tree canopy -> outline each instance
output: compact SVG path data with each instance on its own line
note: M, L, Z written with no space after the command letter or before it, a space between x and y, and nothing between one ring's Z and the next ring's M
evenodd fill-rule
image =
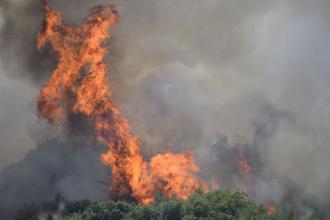
M268 215L264 207L256 204L248 199L246 195L242 193L216 190L211 192L206 193L199 191L192 195L185 201L176 198L166 199L158 196L152 204L147 206L141 206L131 202L119 201L106 201L98 202L86 200L82 201L68 201L59 196L53 202L42 205L41 207L31 206L26 207L18 212L16 218L18 220L56 219L73 220L115 220L119 219L128 220L177 220L181 219L186 220L215 220L219 219L224 220L272 220L278 219L276 215Z

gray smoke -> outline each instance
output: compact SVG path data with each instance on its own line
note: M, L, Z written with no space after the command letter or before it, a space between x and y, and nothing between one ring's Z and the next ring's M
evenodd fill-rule
M287 177L305 191L325 202L330 200L330 162L329 133L330 91L328 85L330 81L330 30L328 26L330 11L330 0L284 0L277 1L263 0L206 0L202 1L174 0L163 1L143 0L136 1L112 0L49 0L50 4L62 13L66 21L71 24L79 24L88 12L90 7L99 4L114 4L120 15L120 24L114 32L109 57L110 68L109 72L116 102L121 106L144 145L143 149L149 156L168 148L177 151L192 149L197 160L202 164L207 162L219 135L227 137L227 148L238 146L253 146L253 152L257 150L260 163L278 175ZM45 125L35 125L33 101L27 101L38 95L36 91L47 78L57 62L47 49L41 54L36 51L35 42L43 18L36 0L5 0L0 3L1 48L2 77L16 87L5 89L6 93L0 93L1 106L17 109L19 116L11 111L1 111L0 117L6 119L7 123L1 123L1 157L14 160L18 158L5 149L14 149L22 155L28 150L26 146L38 141L37 135ZM26 127L16 126L12 128L21 139L12 143L13 135L3 135L8 129L8 124L19 124L25 120L34 122ZM33 139L28 137L30 126L35 128ZM267 188L258 198L276 187ZM20 106L29 108L23 114ZM5 160L1 158L0 165L10 162ZM272 181L258 182L263 186ZM214 168L227 165L217 163ZM5 84L1 84L1 89L5 88Z
M1 194L0 207L0 219L12 219L17 210L32 204L37 205L41 203L52 201L57 195L61 195L70 200L77 200L86 199L97 200L106 199L109 182L108 176L108 172L99 159L101 148L93 148L91 145L78 142L73 143L67 140L53 139L37 146L35 150L29 152L24 159L17 163L4 168L0 174L0 190Z

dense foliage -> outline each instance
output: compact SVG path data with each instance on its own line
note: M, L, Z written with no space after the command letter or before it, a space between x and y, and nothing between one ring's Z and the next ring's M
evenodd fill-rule
M185 201L180 200L176 198L168 199L157 197L154 203L148 206L140 206L133 203L118 201L92 202L87 200L83 201L67 201L59 196L54 202L46 204L41 207L37 208L33 206L27 207L17 213L16 220L56 219L75 220L110 220L114 219L139 220L174 220L178 219L191 220L215 220L219 219L224 220L266 220L277 219L277 217L268 215L265 209L261 206L257 205L249 200L244 194L238 192L220 191L213 191L208 193L197 192Z

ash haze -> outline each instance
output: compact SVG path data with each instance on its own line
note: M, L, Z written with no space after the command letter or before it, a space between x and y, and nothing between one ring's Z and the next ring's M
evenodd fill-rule
M202 166L207 162L218 136L223 135L227 137L229 146L240 145L256 146L263 162L278 174L289 178L313 196L325 202L330 201L330 86L330 30L329 26L330 12L330 0L277 0L207 0L199 1L177 0L160 1L150 0L129 1L121 0L49 0L49 4L62 13L65 20L69 23L78 25L88 13L90 7L100 4L113 4L120 13L120 23L113 34L109 58L109 74L115 98L144 144L144 152L151 155L169 148L176 151L188 148L193 150L196 158ZM22 158L29 150L54 134L36 117L35 104L38 89L46 82L57 61L46 50L40 55L35 48L37 34L41 28L43 14L36 0L1 0L0 5L0 49L0 105L0 167Z

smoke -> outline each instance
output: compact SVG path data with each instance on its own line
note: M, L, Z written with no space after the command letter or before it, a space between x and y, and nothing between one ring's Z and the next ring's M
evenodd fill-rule
M328 201L330 177L327 171L330 165L327 161L330 153L328 146L329 121L327 115L329 111L329 91L327 85L329 81L329 29L327 28L330 6L327 1L318 1L313 3L293 1L255 1L246 3L242 1L205 1L193 4L189 1L162 2L140 1L136 3L118 3L118 9L121 15L122 21L113 42L112 73L115 83L115 93L139 134L143 137L149 148L158 151L160 146L177 149L187 147L195 149L199 157L217 134L225 134L231 143L258 145L263 161L279 174L288 176L310 193Z
M0 207L0 219L14 219L13 216L16 211L21 208L32 204L36 205L40 203L52 201L58 194L68 199L73 200L90 199L94 200L107 199L107 194L108 180L107 171L98 158L102 148L94 148L87 144L80 142L71 142L67 140L53 139L37 146L35 150L29 152L24 159L14 165L4 168L0 174L0 190L1 194Z
M120 26L114 31L109 58L111 83L116 101L123 109L135 131L141 137L146 155L152 155L167 148L177 151L188 148L193 150L195 156L203 168L214 151L213 147L219 134L227 137L227 148L238 146L254 146L252 152L257 152L261 164L281 176L285 176L315 197L324 201L329 201L330 177L328 160L330 156L329 139L330 123L328 115L330 110L329 72L330 44L330 31L328 27L330 2L326 0L306 1L289 0L285 1L256 0L248 1L239 0L231 1L207 0L195 2L186 0L166 1L138 0L134 1L101 0L97 1L79 0L49 0L52 6L63 13L64 19L70 24L79 24L88 13L90 7L99 4L114 4L120 15ZM42 24L42 14L37 1L4 0L0 4L1 48L2 77L13 82L22 94L7 88L16 97L5 98L8 94L0 93L2 105L16 107L18 102L30 109L23 114L19 108L20 119L11 111L1 111L1 118L5 118L9 123L1 123L1 146L12 146L22 153L24 147L15 145L24 145L28 137L17 143L11 142L13 135L5 135L8 124L31 119L33 103L25 100L34 99L36 91L49 76L56 62L46 50L41 54L35 50L36 38ZM15 157L7 151L1 150L1 157L10 159ZM18 133L27 136L29 128L22 128ZM211 171L226 164L214 163ZM277 187L266 188L261 197ZM264 186L270 182L258 182ZM0 164L8 163L1 158Z

